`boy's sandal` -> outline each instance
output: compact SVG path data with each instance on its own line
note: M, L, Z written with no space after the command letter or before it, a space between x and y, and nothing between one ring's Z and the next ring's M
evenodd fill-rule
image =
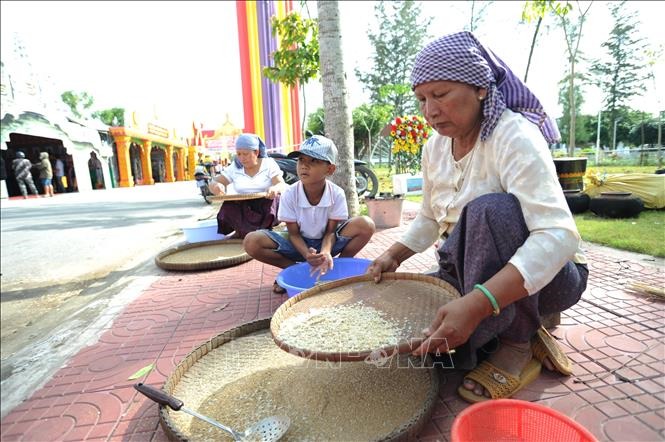
M540 361L543 362L546 358L550 360L558 372L564 375L568 376L572 375L572 363L565 353L558 344L556 340L542 325L533 339L532 348L533 356Z
M274 281L272 291L277 294L282 294L286 293L286 289L280 286L277 282L278 281Z
M535 359L531 359L529 363L525 366L518 378L486 361L484 361L478 366L466 375L464 379L471 380L483 387L488 391L492 399L508 398L533 381L539 376L541 369L541 363ZM471 390L466 389L462 384L458 388L458 393L466 402L475 403L485 401L491 399L483 395L478 395Z

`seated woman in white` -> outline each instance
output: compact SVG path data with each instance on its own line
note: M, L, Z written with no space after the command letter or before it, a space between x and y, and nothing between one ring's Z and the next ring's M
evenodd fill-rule
M278 223L277 216L279 201L279 196L286 187L281 170L275 161L267 156L265 143L256 134L241 134L236 141L236 159L220 174L213 178L210 188L214 195L222 195L226 193L226 187L232 183L237 193L249 193L266 192L267 196L263 198L234 201L224 201L217 215L218 227L218 233L228 235L234 231L233 238L243 238L250 232L261 229L270 229Z

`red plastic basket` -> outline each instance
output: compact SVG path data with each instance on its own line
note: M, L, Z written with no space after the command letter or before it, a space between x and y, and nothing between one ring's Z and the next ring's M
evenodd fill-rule
M565 415L548 407L531 402L511 399L498 399L477 403L467 408L458 415L452 425L451 436L451 442L477 442L486 441L490 442L509 441L532 442L558 441L575 442L597 442L596 438L585 428Z

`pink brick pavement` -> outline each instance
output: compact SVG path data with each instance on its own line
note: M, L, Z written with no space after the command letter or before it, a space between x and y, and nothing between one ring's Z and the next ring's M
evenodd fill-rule
M269 316L286 298L270 292L278 269L253 260L232 268L192 273L170 273L159 278L123 311L96 344L83 349L42 388L13 410L2 420L1 441L44 441L105 440L160 441L167 438L159 426L158 407L134 390L128 376L152 362L157 366L143 381L160 387L176 364L195 347L212 337L237 325ZM590 267L589 287L578 304L563 314L561 325L552 330L575 363L574 375L568 378L544 372L539 379L517 394L516 398L545 404L570 416L586 427L600 440L625 441L646 441L665 440L665 346L664 342L665 310L662 303L633 294L623 287L627 279L663 287L665 280L663 268L635 258L629 259L604 249L587 251ZM448 441L453 418L468 405L454 393L463 375L455 371L442 372L440 396L431 420L418 437L423 441ZM393 242L406 227L402 226L378 232L360 256L372 259ZM410 258L400 271L425 272L435 264L433 250ZM406 212L405 222L413 218L414 212Z

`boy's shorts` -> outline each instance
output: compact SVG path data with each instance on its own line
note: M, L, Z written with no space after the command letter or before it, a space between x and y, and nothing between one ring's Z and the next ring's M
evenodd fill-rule
M41 179L42 183L42 186L48 186L52 185L52 179L50 178L43 178Z
M305 258L299 253L288 238L288 231L279 232L270 230L261 230L267 235L277 244L276 252L293 261L298 262L304 262ZM335 242L332 247L331 254L334 257L341 253L351 239L350 237L341 236L340 234L341 230L345 227L348 221L348 219L336 228L335 235ZM311 239L303 237L303 239L306 245L319 251L322 243L322 239Z

